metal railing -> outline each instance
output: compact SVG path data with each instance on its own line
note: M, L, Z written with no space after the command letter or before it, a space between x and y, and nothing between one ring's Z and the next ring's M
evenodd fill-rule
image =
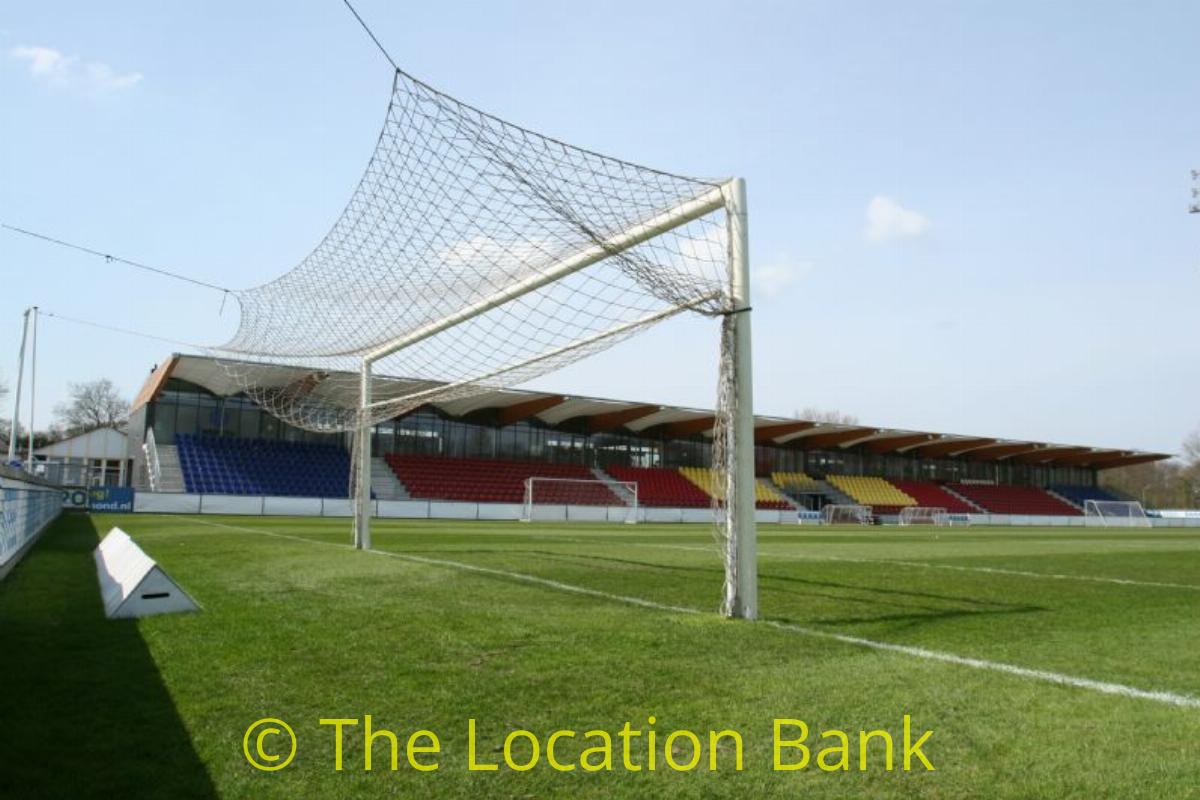
M157 491L161 484L161 465L153 429L148 427L143 445L142 445L146 460L147 477L150 491Z

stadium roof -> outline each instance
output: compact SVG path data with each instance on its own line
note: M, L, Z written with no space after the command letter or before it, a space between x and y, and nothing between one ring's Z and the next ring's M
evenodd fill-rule
M952 457L985 462L1005 461L1052 466L1080 466L1104 469L1169 459L1169 454L1130 450L885 428L867 425L834 423L755 415L755 443L801 449L827 450L860 448L879 454L911 454L926 457ZM592 433L623 429L636 433L681 437L712 434L714 411L525 390L496 389L465 398L429 404L449 416L458 418L490 410L502 426L533 418L553 427L569 421ZM218 360L203 356L174 354L153 372L133 403L135 409L153 400L172 376L204 388L220 397L241 393L242 387ZM304 367L256 365L259 385L295 386L312 375L312 370ZM347 381L320 382L311 390L315 394L352 392ZM339 397L343 403L354 399Z

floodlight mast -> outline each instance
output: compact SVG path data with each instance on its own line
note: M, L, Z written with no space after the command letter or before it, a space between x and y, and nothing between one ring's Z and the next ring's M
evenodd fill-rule
M727 471L726 518L731 552L726 555L733 560L736 579L724 604L729 615L753 620L757 615L757 591L750 307L748 234L744 179L736 178L590 247L526 279L407 334L380 345L362 356L356 448L354 543L357 549L371 549L371 386L373 363L538 289L722 208L726 210L730 280L729 294L733 336L733 418L729 433L733 463Z
M22 334L18 360L18 370L8 444L7 463L15 462L16 457L18 426L24 369L26 345L29 329L30 315L33 310L31 306L25 310L22 323Z

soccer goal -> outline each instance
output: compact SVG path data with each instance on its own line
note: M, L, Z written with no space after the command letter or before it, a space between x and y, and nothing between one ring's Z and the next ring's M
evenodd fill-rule
M1087 525L1130 527L1151 527L1152 523L1140 502L1134 501L1117 501L1095 500L1090 499L1085 501L1084 509Z
M335 226L295 268L264 284L235 294L241 317L235 336L212 351L249 398L290 425L324 433L350 433L355 547L370 549L372 451L375 427L424 407L485 409L508 389L580 361L681 314L699 314L713 320L719 340L711 461L722 491L714 534L726 565L721 607L726 615L753 619L757 612L754 446L748 220L744 181L695 178L644 167L564 143L485 113L397 69L375 154ZM630 375L651 367L633 361Z
M526 522L535 521L609 521L633 524L637 522L638 502L638 487L636 482L627 482L580 479L570 479L536 476L525 479L525 492L521 520Z
M947 526L951 524L951 520L945 508L939 507L909 506L901 509L898 521L901 526L916 525L926 525Z
M832 504L822 507L822 518L825 525L836 525L840 524L849 525L867 525L871 523L871 508L864 505L847 505Z

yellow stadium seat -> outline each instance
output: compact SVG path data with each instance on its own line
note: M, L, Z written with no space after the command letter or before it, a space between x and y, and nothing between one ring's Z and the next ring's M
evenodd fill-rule
M714 485L714 474L712 468L690 467L679 467L679 472L686 478L708 494L721 500L725 498L724 485ZM756 504L766 503L790 506L786 498L771 486L760 481L755 481L755 494Z
M775 485L783 489L801 492L819 492L823 488L819 482L802 472L773 472L771 478Z
M883 478L863 476L837 475L828 475L827 480L838 489L863 505L880 506L910 506L917 505L917 501Z

